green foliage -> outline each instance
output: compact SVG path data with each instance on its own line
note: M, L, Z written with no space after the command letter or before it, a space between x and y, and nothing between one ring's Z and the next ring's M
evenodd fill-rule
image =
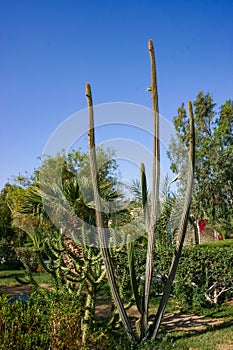
M22 244L25 240L25 236L22 231L18 229L13 226L13 219L12 214L10 208L10 206L13 194L18 196L19 195L19 191L18 186L9 184L10 183L6 183L3 189L1 190L0 195L0 242L5 243L9 243L13 244L18 245Z
M212 223L217 230L226 235L232 231L233 223L232 201L233 195L233 171L232 167L233 161L233 101L229 100L224 103L218 111L211 95L200 92L197 96L194 102L194 113L196 150L195 169L195 184L193 192L192 211L195 217L206 218ZM189 138L187 128L189 122L187 114L183 104L178 110L178 114L174 119L174 125L177 132L177 138L173 140L169 147L168 155L172 163L171 168L175 173L184 173L186 166L184 155L189 143Z
M182 254L173 287L172 293L176 300L179 301L181 308L186 309L196 309L202 307L209 307L220 303L233 296L233 286L232 282L233 270L233 252L232 248L212 248L198 246L194 248L185 248ZM168 272L172 251L166 250L162 251L161 249L155 253L158 258L155 268L157 273L161 275L162 280L165 280Z
M81 336L80 313L81 311L78 299L73 295L62 292L56 292L42 291L39 293L33 293L25 304L20 301L16 301L12 303L4 296L0 297L0 327L1 341L0 350L10 349L25 350L37 349L44 350L56 348L60 349L75 349L80 348L79 344Z
M18 258L23 264L25 268L29 269L33 272L35 272L37 270L38 266L40 263L39 254L40 250L32 247L19 247L15 249Z
M2 240L6 239L9 243L12 238L13 238L14 232L13 228L12 227L12 219L10 210L6 200L7 193L6 192L6 187L4 191L4 188L1 192L0 197L0 239Z
M205 242L199 245L202 247L232 247L233 249L233 239L227 239L223 240L219 240L214 242Z
M0 296L0 329L1 339L0 350L8 349L27 350L36 349L41 350L54 349L73 350L80 349L90 350L97 349L101 350L110 349L153 349L152 344L146 343L140 346L131 343L120 328L116 331L103 328L99 325L93 327L85 345L82 344L81 317L84 311L81 306L79 298L73 293L68 293L63 291L53 292L45 290L32 293L26 303L23 304L20 300L10 303L6 296Z
M36 250L39 255L39 264L53 277L54 287L58 290L75 290L80 297L85 311L82 317L83 344L89 335L89 328L94 324L95 318L94 314L95 310L96 294L105 276L105 271L102 267L101 255L95 246L97 245L95 224L96 216L93 206L93 193L91 186L89 156L79 151L72 151L67 157L61 154L54 158L49 157L43 160L43 164L37 173L33 182L26 190L19 205L14 207L14 216L21 223L27 223L26 232L37 248L42 247L42 251ZM105 214L103 224L107 226L110 219L117 224L118 215L127 219L127 210L111 214L113 199L120 199L121 195L119 191L117 173L117 166L112 152L99 148L97 152L98 166L98 178L101 197L110 208L104 208ZM38 287L32 272L35 268L34 263L29 255L29 250L20 249L22 259L26 268L25 278L21 283L31 283ZM43 260L44 255L50 262L46 265ZM60 233L55 229L53 225L61 227ZM28 224L29 222L33 223L33 228Z
M16 269L22 267L22 264L16 253L15 249L12 245L8 244L0 244L0 270L9 270Z

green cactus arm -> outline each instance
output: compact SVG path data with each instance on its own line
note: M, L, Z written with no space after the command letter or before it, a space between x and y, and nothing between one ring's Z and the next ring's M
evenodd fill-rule
M98 261L99 263L101 259L101 254L99 254L93 257L92 258L90 261L91 265L95 265Z
M142 307L139 293L137 280L136 275L134 260L134 242L129 242L128 240L127 246L128 258L128 262L130 274L130 280L136 304L137 307L139 312L142 313Z
M99 277L96 281L95 284L98 285L103 281L106 276L106 270L104 269Z
M192 106L191 102L189 100L188 106L190 121L190 135L189 158L189 162L188 181L186 189L185 201L182 213L178 230L176 248L173 257L167 280L159 307L156 315L155 320L150 328L147 336L148 336L154 339L157 335L162 318L169 296L176 272L179 261L181 255L187 227L188 222L190 205L191 201L192 191L194 175L195 157L195 139L194 120Z
M148 244L146 265L145 282L145 286L143 302L143 308L144 312L142 316L142 327L141 331L142 337L144 336L148 326L148 320L149 298L151 283L153 275L154 265L154 258L155 236L155 229L156 225L159 202L159 193L160 171L160 156L159 133L159 119L158 96L156 66L154 48L152 40L149 40L148 45L151 63L151 80L152 108L154 123L154 140L153 179L151 201L151 208L149 221L148 234Z
M120 297L119 292L114 273L114 269L112 263L112 261L109 249L107 247L106 241L105 234L102 228L103 226L101 208L101 202L99 196L99 189L97 169L97 165L95 147L94 120L93 106L91 88L89 82L86 85L86 93L88 108L88 141L90 160L90 167L94 197L96 216L96 221L97 231L100 249L106 269L107 276L114 301L129 338L133 341L135 340L135 336L127 315L122 301Z
M148 209L147 203L148 199L147 192L148 194L147 187L147 182L145 170L145 166L144 163L141 163L140 166L140 171L141 185L142 199L142 203L144 214L145 219L147 222L147 207Z

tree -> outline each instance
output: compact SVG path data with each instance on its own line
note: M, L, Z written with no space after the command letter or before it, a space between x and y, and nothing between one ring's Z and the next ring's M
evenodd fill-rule
M19 197L21 192L21 190L19 186L15 185L11 185L10 183L6 183L0 194L0 240L4 242L11 243L18 245L22 244L25 239L25 235L23 231L13 226L13 218L12 213L10 208L12 203L13 197Z
M13 228L12 227L12 221L11 212L8 205L7 204L6 195L7 197L7 186L5 186L1 192L0 195L0 237L1 241L2 241L6 240L8 243L12 240L15 233Z
M193 103L194 107L195 139L196 139L195 180L193 193L192 212L197 221L198 217L202 218L206 217L215 228L219 224L219 220L226 219L229 223L232 219L233 178L233 172L232 168L233 160L233 102L229 100L216 111L216 106L211 95L200 92ZM187 127L189 120L183 103L178 110L178 114L174 119L174 125L177 132L177 138L173 139L169 147L168 155L171 161L171 170L177 173L184 173L186 166L183 156L189 145Z

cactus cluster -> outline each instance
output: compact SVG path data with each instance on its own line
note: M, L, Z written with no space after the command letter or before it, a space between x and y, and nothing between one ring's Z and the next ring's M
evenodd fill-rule
M183 245L188 220L193 181L194 157L194 128L192 107L191 102L188 103L190 119L190 134L189 167L188 180L185 201L178 230L177 241L168 277L157 313L149 327L148 321L149 315L149 307L151 283L154 271L156 228L159 210L160 158L159 125L158 91L157 86L155 57L153 43L150 39L148 45L151 62L151 84L152 108L154 124L154 151L152 192L150 205L148 205L145 168L143 164L141 166L141 178L142 202L145 222L147 229L147 251L144 284L142 291L139 292L138 279L136 272L134 261L134 244L129 238L127 243L128 259L128 266L130 274L130 280L135 301L140 317L136 324L136 334L134 331L122 300L114 269L113 258L106 242L106 237L102 228L102 213L101 202L99 196L98 177L95 148L94 112L92 98L91 88L89 83L86 84L86 94L88 106L88 121L89 125L88 134L88 138L90 158L90 166L92 178L96 216L96 223L100 250L106 269L106 273L114 302L129 338L133 342L141 342L148 338L154 339L158 332L161 321L170 293Z

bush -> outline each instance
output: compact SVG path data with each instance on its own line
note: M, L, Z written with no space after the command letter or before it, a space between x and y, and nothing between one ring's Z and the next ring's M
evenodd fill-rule
M50 292L46 290L40 293L36 292L32 293L28 300L24 303L20 301L10 303L6 296L0 297L0 329L1 339L0 350L10 349L25 350L37 349L44 350L57 348L58 349L75 349L79 348L79 339L81 338L80 323L80 308L78 300L73 295L62 292Z
M223 303L227 299L233 298L233 249L230 247L210 247L199 245L194 247L184 247L173 285L172 292L173 297L179 302L180 306L183 310L195 309ZM162 294L167 279L174 249L175 248L160 247L155 250L155 266L154 277L152 281L151 292L151 297L156 297ZM136 245L134 260L137 276L141 277L138 281L141 287L144 283L145 259L145 248ZM121 253L121 258L116 266L117 275L121 276L125 275L126 279L124 285L124 289L130 290L129 272L127 262L127 255Z
M194 247L184 248L178 267L173 287L172 293L175 299L180 303L180 307L184 309L196 309L202 307L207 307L212 305L221 304L225 299L233 297L233 250L229 247L208 247L196 246ZM156 252L155 268L158 274L160 274L164 286L168 273L173 251L170 249L158 249Z
M1 244L0 247L0 270L11 270L18 269L23 266L19 258L16 253L14 246L9 244Z
M18 258L26 268L28 268L33 272L35 272L37 270L38 266L40 263L39 254L37 254L41 251L32 247L18 247L20 248L15 248L16 252Z

